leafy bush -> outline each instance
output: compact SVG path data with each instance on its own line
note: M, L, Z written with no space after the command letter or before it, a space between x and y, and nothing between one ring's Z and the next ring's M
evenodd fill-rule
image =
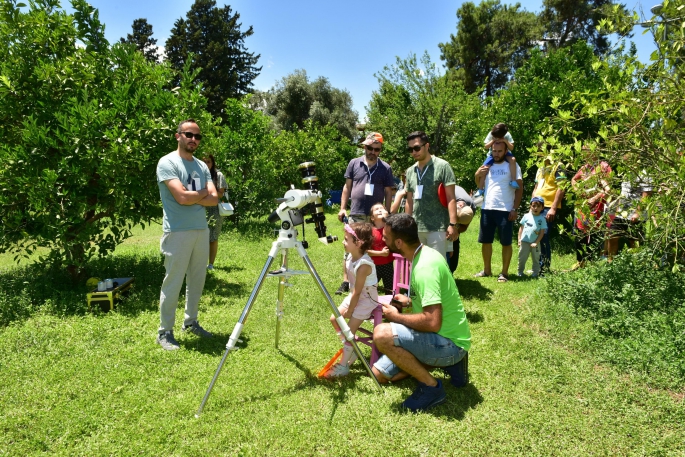
M591 339L592 350L597 352L607 360L624 368L629 368L648 374L654 384L669 386L682 385L685 381L685 275L658 267L646 249L636 253L623 253L611 263L594 264L585 269L568 274L551 276L546 283L546 291L552 303L569 307L579 316L591 322L596 334Z

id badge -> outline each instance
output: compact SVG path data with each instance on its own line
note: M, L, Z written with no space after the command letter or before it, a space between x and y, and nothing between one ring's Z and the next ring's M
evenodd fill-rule
M200 178L193 178L193 186L195 191L200 191L201 189L201 182Z
M416 191L414 194L414 199L418 200L422 198L423 185L418 185L417 184Z
M364 195L368 196L372 196L373 194L374 188L374 184L366 183L365 186L365 193Z

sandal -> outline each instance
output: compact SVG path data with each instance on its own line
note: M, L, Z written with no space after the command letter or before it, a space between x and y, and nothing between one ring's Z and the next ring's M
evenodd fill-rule
M477 278L486 277L490 277L493 275L491 274L486 274L485 271L480 271L473 276Z
M497 282L502 283L508 282L508 277L506 275L502 274L500 274L497 279Z

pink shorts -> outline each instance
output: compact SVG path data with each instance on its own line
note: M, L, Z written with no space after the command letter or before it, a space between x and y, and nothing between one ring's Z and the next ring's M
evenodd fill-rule
M369 319L374 309L379 305L377 289L375 286L366 286L363 290L351 317L362 320ZM343 301L338 310L343 314L349 307L352 296L350 293Z

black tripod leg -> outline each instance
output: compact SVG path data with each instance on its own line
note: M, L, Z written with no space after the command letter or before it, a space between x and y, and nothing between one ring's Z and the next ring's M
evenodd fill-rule
M209 396L218 377L229 352L234 349L241 333L245 322L267 275L270 267L275 257L270 254L246 304L241 315L230 336L223 356L210 383L195 417L199 418L207 401Z

